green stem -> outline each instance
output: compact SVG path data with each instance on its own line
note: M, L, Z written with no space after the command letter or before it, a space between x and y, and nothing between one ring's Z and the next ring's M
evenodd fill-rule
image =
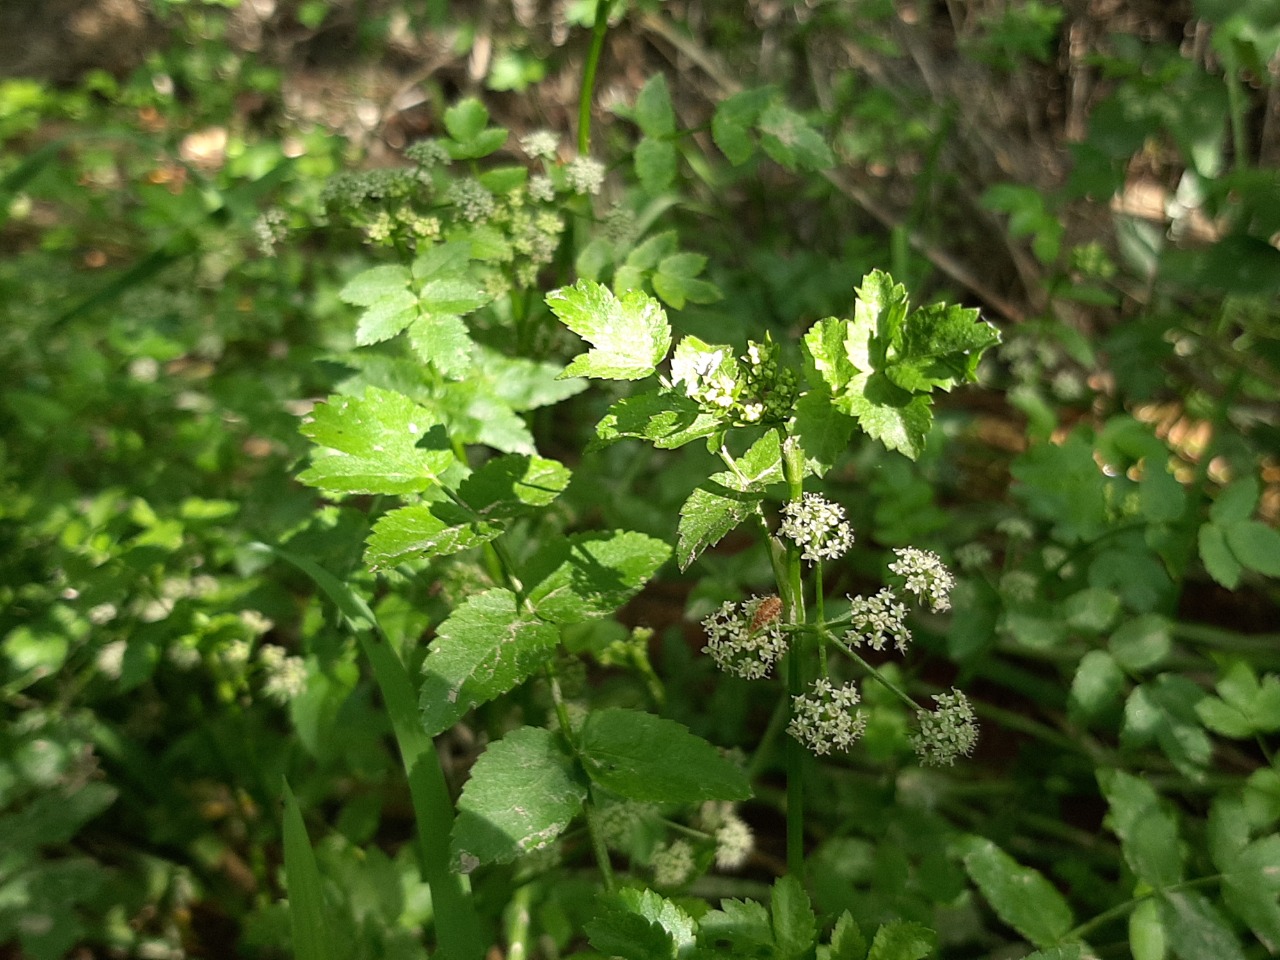
M787 737L785 744L785 764L787 779L786 827L787 833L787 864L789 873L803 882L805 861L804 798L805 748L793 737ZM775 563L775 571L781 565L783 576L777 584L783 605L783 621L794 628L806 622L801 561L798 548L793 544L787 543L779 563ZM787 659L787 690L786 703L788 718L794 698L804 693L806 682L804 659L806 640L804 631L794 631ZM791 501L800 501L803 491L803 458L795 445L784 444L783 467ZM772 544L775 555L780 544L775 539Z
M530 955L529 944L531 928L531 911L533 884L526 883L516 888L504 912L505 936L507 945L506 960L525 960Z
M1223 57L1224 75L1228 96L1229 114L1234 156L1234 170L1239 171L1247 170L1246 119L1246 105L1239 77L1239 64L1234 50L1227 44L1221 52Z
M1082 939L1093 930L1113 920L1124 916L1142 903L1161 893L1179 892L1217 884L1221 879L1221 875L1214 875L1172 885L1160 891L1150 891L1109 909L1072 929L1061 938L1061 942L1066 943Z
M578 151L581 156L588 156L590 144L591 108L597 70L603 47L612 0L597 0L596 14L592 34L592 40L584 67L582 87L579 100Z

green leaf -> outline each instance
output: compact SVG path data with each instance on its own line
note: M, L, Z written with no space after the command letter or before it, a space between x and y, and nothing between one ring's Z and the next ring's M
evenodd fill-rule
M587 787L576 773L573 759L556 734L542 728L527 726L516 729L489 746L474 765L458 801L458 817L453 830L451 846L457 870L465 874L482 864L507 862L552 844L579 813L587 796Z
M446 110L444 116L445 129L454 140L461 142L472 140L484 130L489 120L489 112L477 98L465 98Z
M663 542L636 532L613 531L575 534L548 542L530 561L524 571L528 602L542 619L558 624L575 623L612 614L636 593L670 556L672 550Z
M747 161L755 153L756 147L751 131L763 110L775 96L775 91L768 87L740 92L717 104L712 121L712 135L716 144L734 166L739 166Z
M1276 901L1280 893L1280 837L1272 833L1253 842L1224 864L1219 864L1225 875L1223 886L1223 898L1227 907L1248 924L1269 952L1274 955L1280 950L1280 904Z
M1078 666L1071 688L1069 701L1072 713L1088 720L1096 719L1119 702L1125 683L1125 676L1113 657L1104 651L1092 650L1085 654Z
M1022 866L988 839L970 836L963 859L966 871L1000 918L1037 947L1046 948L1055 945L1074 925L1072 912L1066 900L1048 880L1036 870Z
M662 73L657 73L648 80L637 95L634 111L635 122L646 136L659 138L674 135L676 128L675 115L665 77Z
M1124 747L1142 747L1154 741L1182 773L1196 780L1201 779L1212 754L1212 744L1201 726L1195 707L1204 696L1203 691L1193 682L1184 676L1166 673L1134 689L1127 701L1120 739Z
M718 542L748 517L758 512L762 494L737 492L719 484L708 484L696 488L681 508L677 539L676 557L679 568L683 571L707 548Z
M601 896L603 911L585 925L591 944L602 953L625 960L670 960L690 954L695 944L695 924L693 918L676 904L651 890L622 889L613 894Z
M817 936L817 921L809 897L800 881L791 874L776 880L771 891L772 923L775 946L775 956L780 960L802 960L813 955Z
M508 132L505 128L493 127L482 130L473 138L465 141L447 142L445 146L451 158L457 160L476 159L488 156L503 147L508 137Z
M579 757L590 778L599 785L623 797L639 801L690 803L712 800L743 800L751 795L750 785L744 773L713 746L676 722L638 711L613 708L590 713L583 725L579 747Z
M654 290L665 302L677 309L682 309L687 301L702 304L711 303L723 298L721 292L714 284L696 278L705 267L706 259L703 255L685 252L672 254L663 258L652 278Z
M892 920L881 925L876 933L867 956L867 960L922 960L933 952L937 945L937 935L930 929L921 924L902 920Z
M807 470L818 475L826 474L848 447L855 423L852 418L833 409L830 395L824 391L809 390L798 399L789 433L799 442L804 454Z
M660 449L674 449L694 440L709 436L722 427L716 416L704 412L697 403L686 396L669 391L633 395L614 403L596 427L598 442L603 445L627 437L647 440Z
M572 474L562 463L539 456L507 455L489 460L460 484L458 492L460 499L480 517L507 519L528 514L534 509L546 506L559 497L569 483Z
M1221 735L1237 739L1247 739L1259 734L1280 730L1280 678L1268 674L1260 684L1250 664L1238 659L1231 662L1217 685L1218 697L1205 697L1195 705L1196 713L1206 726Z
M664 312L657 302L640 291L629 291L619 298L602 285L588 281L580 281L572 287L558 289L547 295L546 300L555 315L572 331L591 343L595 349L574 359L560 376L564 377L580 375L597 378L631 380L644 378L652 374L671 346L671 331Z
M1213 523L1225 527L1248 520L1252 515L1258 503L1260 491L1257 479L1252 476L1246 476L1232 483L1218 494L1210 508L1210 518Z
M894 356L890 357L886 373L896 385L915 392L927 392L936 387L949 391L955 384L975 381L978 363L984 351L1000 342L1000 336L991 324L980 320L978 309L934 303L915 310L905 320L900 343L893 339Z
M1101 633L1113 623L1121 608L1120 598L1114 592L1095 587L1090 587L1075 593L1065 599L1062 604L1062 612L1067 623L1079 630L1094 634Z
M368 307L389 296L405 292L412 278L408 268L397 265L382 265L365 270L353 277L339 292L339 298L348 304Z
M1167 657L1172 647L1171 627L1167 618L1156 614L1143 614L1127 621L1114 632L1108 642L1108 648L1117 663L1126 670L1136 672L1147 670L1157 665Z
M1076 943L1053 946L1052 948L1036 951L1028 955L1022 960L1082 960L1086 956L1083 945ZM1092 956L1092 952L1088 956Z
M677 155L675 146L669 142L646 137L637 144L633 154L633 163L636 175L642 187L650 194L658 194L668 189L674 181L677 171ZM671 304L679 309L683 304Z
M1218 910L1202 894L1192 891L1163 894L1161 901L1161 913L1173 952L1182 960L1245 960L1245 955L1235 935Z
M830 950L827 960L867 960L868 947L864 936L848 910L845 910L838 919L832 932L830 943Z
M700 919L697 932L699 945L703 949L715 951L715 956L750 957L772 957L774 940L769 914L763 905L755 901L746 901L729 898L721 901L719 910L708 911ZM865 960L865 945L862 955L852 960Z
M88 822L100 814L116 800L118 791L104 783L90 782L73 791L53 790L39 794L17 810L0 815L0 835L5 838L4 853L15 859L29 856L42 846L54 846L66 843Z
M425 362L432 364L443 376L452 379L461 379L470 371L473 342L470 337L467 327L460 317L446 314L420 314L408 327L411 347L416 355Z
M1207 572L1218 583L1229 590L1235 590L1239 585L1244 568L1228 544L1225 528L1214 523L1205 523L1199 528L1198 537L1199 554Z
M494 589L467 599L440 627L423 666L425 676L420 695L423 726L432 737L451 726L471 708L511 690L551 658L559 640L559 631L553 626L518 610L515 595L506 589Z
M1280 577L1280 532L1258 521L1246 520L1229 525L1225 529L1226 542L1234 556L1245 569L1271 577Z
M384 569L411 559L449 555L489 542L501 534L504 528L500 524L481 521L449 501L436 503L412 505L391 511L377 521L368 540L364 561L374 570Z
M1112 770L1098 772L1098 780L1109 805L1109 812L1104 822L1120 839L1124 858L1137 877L1156 889L1167 887L1181 881L1183 877L1184 855L1176 822L1160 803L1157 793L1144 781L1125 772Z
M324 899L322 882L298 804L287 782L284 783L284 805L283 844L293 950L298 960L331 960L335 957L334 944L327 923L329 908Z
M803 116L781 102L773 102L763 110L758 121L761 147L776 162L792 172L798 169L815 171L827 169L834 165L835 158L822 136Z
M440 474L457 462L436 416L400 393L369 387L361 397L334 397L316 407L311 420L300 428L320 449L312 454L312 466L299 475L300 481L332 492L399 494L422 491L438 483Z

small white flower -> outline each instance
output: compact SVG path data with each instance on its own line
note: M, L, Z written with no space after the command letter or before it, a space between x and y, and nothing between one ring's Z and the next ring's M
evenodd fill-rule
M99 670L106 677L113 680L119 679L122 673L123 661L127 648L127 642L123 640L116 640L105 645L97 652L96 663Z
M559 147L559 137L553 132L546 130L536 130L519 138L519 142L526 155L532 158L538 158L551 160L555 158Z
M849 643L854 646L866 645L877 651L883 650L887 642L892 641L898 652L905 652L912 638L911 632L905 624L907 612L905 605L899 602L896 594L890 588L883 588L873 597L850 597L851 629L846 636Z
M749 826L736 815L730 815L714 833L716 845L715 860L717 867L724 870L734 870L740 868L745 862L754 848L754 836Z
M592 158L584 156L580 156L575 158L565 166L565 178L575 193L593 195L598 194L603 184L606 170L604 164Z
M692 846L686 841L676 840L670 844L659 848L654 852L650 861L650 867L653 873L655 885L662 887L677 887L685 883L693 874L695 865Z
M702 625L709 639L702 651L711 656L721 670L748 679L760 679L768 676L775 662L787 651L787 639L777 615L777 598L754 598L742 604L727 601L715 612L703 620Z
M923 712L919 717L920 726L919 731L912 739L912 743L922 763L935 766L952 765L957 757L971 755L977 743L978 729L974 712L966 696L954 687L949 693L938 694L933 697L938 706L934 712Z
M861 699L856 687L852 682L836 688L827 678L815 681L809 693L793 697L792 718L786 730L792 737L816 754L824 755L834 751L847 751L866 729L866 717L856 708Z

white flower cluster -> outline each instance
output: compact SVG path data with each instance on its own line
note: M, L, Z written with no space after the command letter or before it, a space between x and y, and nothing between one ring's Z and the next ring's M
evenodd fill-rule
M559 137L553 132L546 130L538 130L529 133L519 138L521 148L529 158L537 158L549 160L555 159L559 146Z
M552 202L555 198L555 187L551 178L545 175L540 174L531 177L527 186L527 190L531 199L541 202Z
M259 649L258 661L265 675L262 688L263 695L270 700L282 705L297 697L304 691L306 683L306 664L304 658L287 655L282 647L272 644L266 644Z
M645 821L653 818L659 810L655 804L629 800L620 801L602 803L597 807L596 822L602 838L608 848L621 852L626 848L633 834Z
M905 622L907 611L905 605L899 602L896 594L887 586L871 597L850 597L851 630L846 634L847 641L853 646L866 645L877 652L883 650L887 642L891 642L899 652L904 654L913 636Z
M938 708L934 711L920 714L920 729L912 739L912 744L923 764L936 766L952 765L957 756L968 756L972 754L978 740L978 729L974 712L966 696L953 687L950 692L933 696Z
M565 168L565 174L567 182L576 193L593 195L598 194L603 184L606 171L604 164L590 157L578 156L568 163Z
M792 718L786 730L791 736L816 754L824 755L834 751L847 751L866 729L866 717L856 709L860 699L856 686L850 683L835 687L827 678L815 681L809 693L793 697Z
M686 840L676 840L670 844L659 848L653 854L649 864L653 874L655 886L668 888L681 886L692 876L695 870L694 850Z
M760 679L768 676L775 662L787 651L787 640L776 611L777 598L755 598L740 604L728 600L716 611L701 622L709 640L702 650L711 656L721 670L747 679ZM766 615L772 612L772 616L761 616L762 606Z
M261 213L255 221L252 227L254 238L260 254L266 257L273 256L278 245L282 243L288 236L287 214L279 208L272 208Z
M936 553L911 547L895 549L897 560L889 565L889 571L904 578L906 590L916 596L918 600L928 603L933 612L942 612L950 609L949 595L955 584L954 577Z
M417 165L428 168L436 166L448 165L452 160L446 146L437 139L424 139L416 142L405 149L405 157Z
M736 814L734 803L725 801L710 801L703 804L698 817L699 826L712 834L715 840L715 860L717 867L723 870L735 870L743 865L754 848L754 836L750 827Z
M486 219L494 212L496 202L492 193L476 180L471 178L463 178L451 182L445 198L455 206L461 216L468 221L474 222Z
M845 519L845 514L842 507L814 493L805 493L800 501L791 501L781 507L783 517L779 530L780 534L794 542L802 551L802 558L810 562L841 557L855 541L853 531Z

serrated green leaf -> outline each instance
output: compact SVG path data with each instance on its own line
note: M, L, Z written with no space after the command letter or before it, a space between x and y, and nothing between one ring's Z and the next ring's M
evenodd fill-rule
M744 773L713 746L676 722L638 711L613 708L590 713L583 725L579 747L579 757L590 778L599 785L623 797L641 801L691 803L709 800L743 800L751 795L750 785Z
M1280 904L1277 899L1280 894L1280 836L1272 834L1254 841L1225 863L1218 864L1224 873L1223 896L1226 906L1248 925L1270 953L1274 954L1280 951Z
M867 960L868 946L862 931L846 909L837 920L830 939L830 951L827 960Z
M695 924L692 917L677 905L651 890L624 889L601 898L603 910L585 925L591 944L604 954L629 960L669 960L688 955L694 946Z
M1257 479L1251 475L1236 480L1219 493L1210 508L1210 518L1213 523L1224 527L1248 520L1252 515L1258 503L1260 491Z
M677 231L667 230L654 235L640 243L629 252L626 259L626 266L634 268L643 272L655 269L662 259L677 252L679 244Z
M1085 654L1078 666L1071 688L1069 701L1072 713L1089 720L1095 719L1118 703L1125 684L1124 673L1110 654L1099 650L1092 650Z
M1193 890L1167 894L1161 897L1161 913L1174 954L1183 960L1245 960L1245 955L1235 935L1219 912L1205 897Z
M926 392L935 388L949 390L956 384L975 381L978 363L984 351L1000 342L999 334L991 324L980 320L978 310L954 305L934 304L916 309L905 319L900 343L893 343L894 355L888 362L886 373L896 385L915 392Z
M532 436L526 423L503 397L500 389L495 389L492 378L475 376L474 371L463 380L442 382L433 391L436 407L447 420L449 436L456 442L467 444L483 444L508 453L533 454L535 450Z
M1154 741L1181 772L1194 779L1200 779L1212 753L1212 745L1201 725L1194 706L1204 697L1203 691L1193 682L1184 676L1166 673L1134 689L1126 704L1120 743L1127 747L1144 746Z
M758 511L762 495L758 493L742 493L717 484L708 483L696 488L681 508L677 534L676 560L681 570L685 570L704 550L718 542L747 518Z
M319 447L312 455L312 466L299 475L300 481L332 492L399 494L423 491L439 482L438 477L456 462L447 437L433 414L400 393L369 387L361 397L334 397L316 407L310 420L300 430Z
M619 298L602 285L588 281L580 281L572 287L559 289L547 295L546 301L557 317L572 331L591 343L594 349L574 359L560 376L564 377L580 375L596 378L629 380L640 379L652 374L671 346L671 331L664 312L656 301L639 291L629 291Z
M876 933L867 956L867 960L922 960L933 952L937 943L937 936L932 930L922 924L901 920L893 920L881 925Z
M449 136L458 141L467 141L477 136L487 126L490 114L481 101L475 98L466 98L459 101L444 112L444 124Z
M364 270L351 279L339 292L339 299L348 304L367 307L388 296L406 290L412 278L410 272L406 267L397 265L381 265Z
M1247 520L1230 524L1224 529L1227 544L1234 556L1245 569L1270 577L1280 577L1280 532L1258 521Z
M1205 523L1198 530L1198 546L1200 558L1210 576L1218 583L1229 590L1234 590L1239 585L1244 568L1228 545L1225 528L1214 523Z
M515 594L499 587L469 598L441 625L423 666L424 679L420 695L423 726L431 737L447 729L471 709L513 689L552 657L560 637L557 628L518 609Z
M1086 956L1083 945L1076 943L1059 945L1045 950L1039 950L1027 956L1022 960L1082 960Z
M835 164L834 155L819 132L800 114L781 102L773 102L762 111L757 124L761 146L772 159L790 171L802 170L815 171L827 169Z
M795 876L787 875L776 880L771 891L772 924L775 946L775 956L780 960L803 960L813 955L817 937L817 922L810 899L801 882Z
M1037 947L1045 948L1055 945L1074 925L1072 911L1062 894L1038 871L1022 866L988 839L971 836L965 846L964 865L971 878L1000 918Z
M638 143L633 154L633 163L636 175L642 187L650 194L656 195L670 188L675 179L677 171L677 155L675 145L669 142L646 137Z
M525 411L551 405L583 391L588 387L590 381L580 378L562 378L563 367L555 363L506 356L492 349L478 345L473 353L473 364L469 379L482 381L486 392L502 401L514 411Z
M739 92L718 104L712 119L712 135L716 144L734 166L739 166L751 158L757 148L751 132L764 109L775 96L775 91L770 87Z
M1169 653L1172 648L1172 638L1169 621L1165 617L1155 614L1143 614L1127 621L1114 632L1108 642L1108 649L1119 665L1128 671L1138 672L1150 669L1160 663Z
M825 474L848 447L855 421L832 407L830 395L824 391L810 390L800 397L794 409L794 416L790 429L791 436L798 442L803 452L807 471L820 475Z
M1195 705L1196 713L1207 727L1224 736L1243 739L1280 730L1280 678L1268 674L1260 684L1251 666L1242 660L1232 660L1217 685L1218 697L1206 697Z
M670 556L672 550L663 542L636 532L613 531L575 534L549 542L530 560L524 571L527 601L542 619L557 624L575 623L612 614L638 591Z
M676 129L675 115L664 74L657 73L646 82L637 96L634 111L635 121L645 135L649 137L668 137L674 134Z
M474 137L468 140L445 143L446 149L452 159L457 160L478 159L488 156L503 147L508 137L508 131L504 128L492 127L483 130Z
M450 555L492 541L504 531L500 524L480 521L450 502L411 505L394 510L377 519L367 543L365 561L373 570L384 569L412 559Z
M1183 880L1183 856L1176 824L1170 817L1158 814L1153 810L1133 824L1123 848L1125 858L1136 875L1153 888L1159 890L1172 886Z
M363 346L387 340L403 331L418 315L418 305L416 297L406 288L387 294L370 304L360 316L357 324L356 335L357 344Z
M697 439L709 436L722 427L720 421L712 415L704 412L696 402L683 395L666 391L630 396L613 404L596 428L598 442L603 445L626 437L648 440L660 449L674 449Z
M526 455L506 455L489 460L460 484L458 492L461 499L480 517L506 519L526 514L532 509L548 505L556 499L568 485L572 473L563 464L551 459Z
M782 459L782 441L779 432L772 428L755 441L742 456L734 461L734 470L717 472L709 478L711 482L739 492L762 492L768 485L784 482Z
M750 958L773 958L773 934L768 912L763 905L755 901L746 901L730 898L721 901L719 910L708 911L700 918L697 934L700 947L716 951L716 955ZM851 960L864 960L863 956Z
M458 802L458 814L451 840L452 856L459 872L469 873L482 864L507 862L552 844L579 813L587 794L586 784L578 777L572 757L555 734L543 728L527 726L515 730L487 748L473 767Z
M471 353L473 346L467 327L460 317L444 314L418 315L409 327L410 345L416 355L425 362L432 364L443 376L452 379L460 379L467 375L471 368Z

